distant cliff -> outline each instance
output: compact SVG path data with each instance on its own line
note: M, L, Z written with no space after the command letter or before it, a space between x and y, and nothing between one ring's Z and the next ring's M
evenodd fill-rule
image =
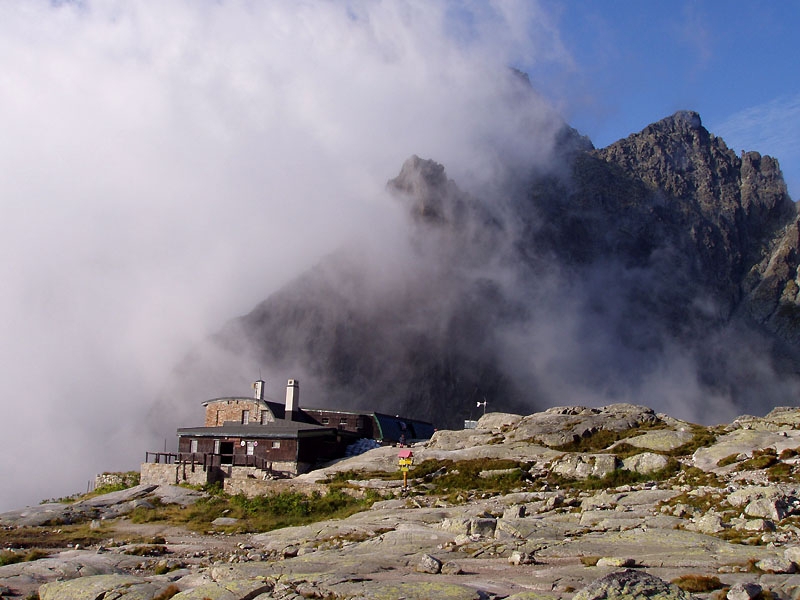
M208 347L190 355L177 372L184 384L190 374L197 382L225 380L230 365L267 368L279 378L298 377L312 405L370 407L387 412L401 412L448 427L480 414L476 403L487 401L490 409L522 412L567 403L598 405L616 401L642 402L689 419L707 422L797 402L800 361L800 310L798 306L798 216L775 159L751 151L738 156L703 126L697 113L679 112L601 150L565 125L551 169L535 169L498 184L490 198L465 193L438 162L411 157L387 187L408 212L408 255L380 266L358 246L340 250L224 328Z

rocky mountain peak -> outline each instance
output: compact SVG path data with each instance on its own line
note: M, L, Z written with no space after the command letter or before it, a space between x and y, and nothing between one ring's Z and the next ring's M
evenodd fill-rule
M405 161L398 176L388 182L387 186L408 204L409 211L415 222L423 222L434 223L451 222L456 218L461 205L458 199L458 190L454 182L447 178L444 166L430 159L423 159L414 155Z
M221 365L253 364L276 370L276 380L288 369L329 403L407 414L451 427L474 415L476 401L487 400L495 409L521 411L570 401L586 405L655 398L684 407L682 417L700 421L746 411L758 413L761 406L792 403L800 392L800 225L776 160L753 151L737 155L704 127L698 113L682 110L600 150L565 126L556 151L558 168L544 172L540 167L496 186L491 198L465 192L447 174L444 164L414 155L386 185L396 200L408 209L409 264L377 282L370 280L357 252L331 254L311 272L264 301L213 339L214 351L192 359L181 372L180 387L210 371L223 378ZM203 388L192 390L191 398L202 397Z

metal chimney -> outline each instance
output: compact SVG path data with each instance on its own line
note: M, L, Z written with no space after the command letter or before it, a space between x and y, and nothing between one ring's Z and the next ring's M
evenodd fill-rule
M265 382L262 380L258 380L252 384L254 391L254 395L255 399L259 400L263 400L264 396Z
M299 380L293 379L289 379L287 385L285 405L285 418L289 420L294 420L300 410L299 401Z

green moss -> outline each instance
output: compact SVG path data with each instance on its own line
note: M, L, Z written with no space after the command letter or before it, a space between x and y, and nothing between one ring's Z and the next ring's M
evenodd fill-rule
M680 482L696 487L704 486L709 487L724 487L725 484L713 473L704 471L696 467L684 467L680 477Z
M768 468L778 463L777 451L771 448L753 451L753 457L741 463L740 468L742 470L758 470Z
M767 468L767 476L770 482L790 482L798 480L798 475L794 466L788 464L783 462L778 462Z
M717 464L718 467L722 467L730 465L735 463L739 461L738 457L739 455L738 453L734 453L723 458L718 461Z

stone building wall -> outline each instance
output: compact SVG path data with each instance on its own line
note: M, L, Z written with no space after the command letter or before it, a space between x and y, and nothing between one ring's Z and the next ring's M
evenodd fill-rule
M274 416L267 406L262 402L256 399L238 399L233 398L217 400L209 402L206 406L205 419L205 427L212 427L220 426L227 422L243 423L243 411L249 411L248 419L250 423L261 423L274 421Z

